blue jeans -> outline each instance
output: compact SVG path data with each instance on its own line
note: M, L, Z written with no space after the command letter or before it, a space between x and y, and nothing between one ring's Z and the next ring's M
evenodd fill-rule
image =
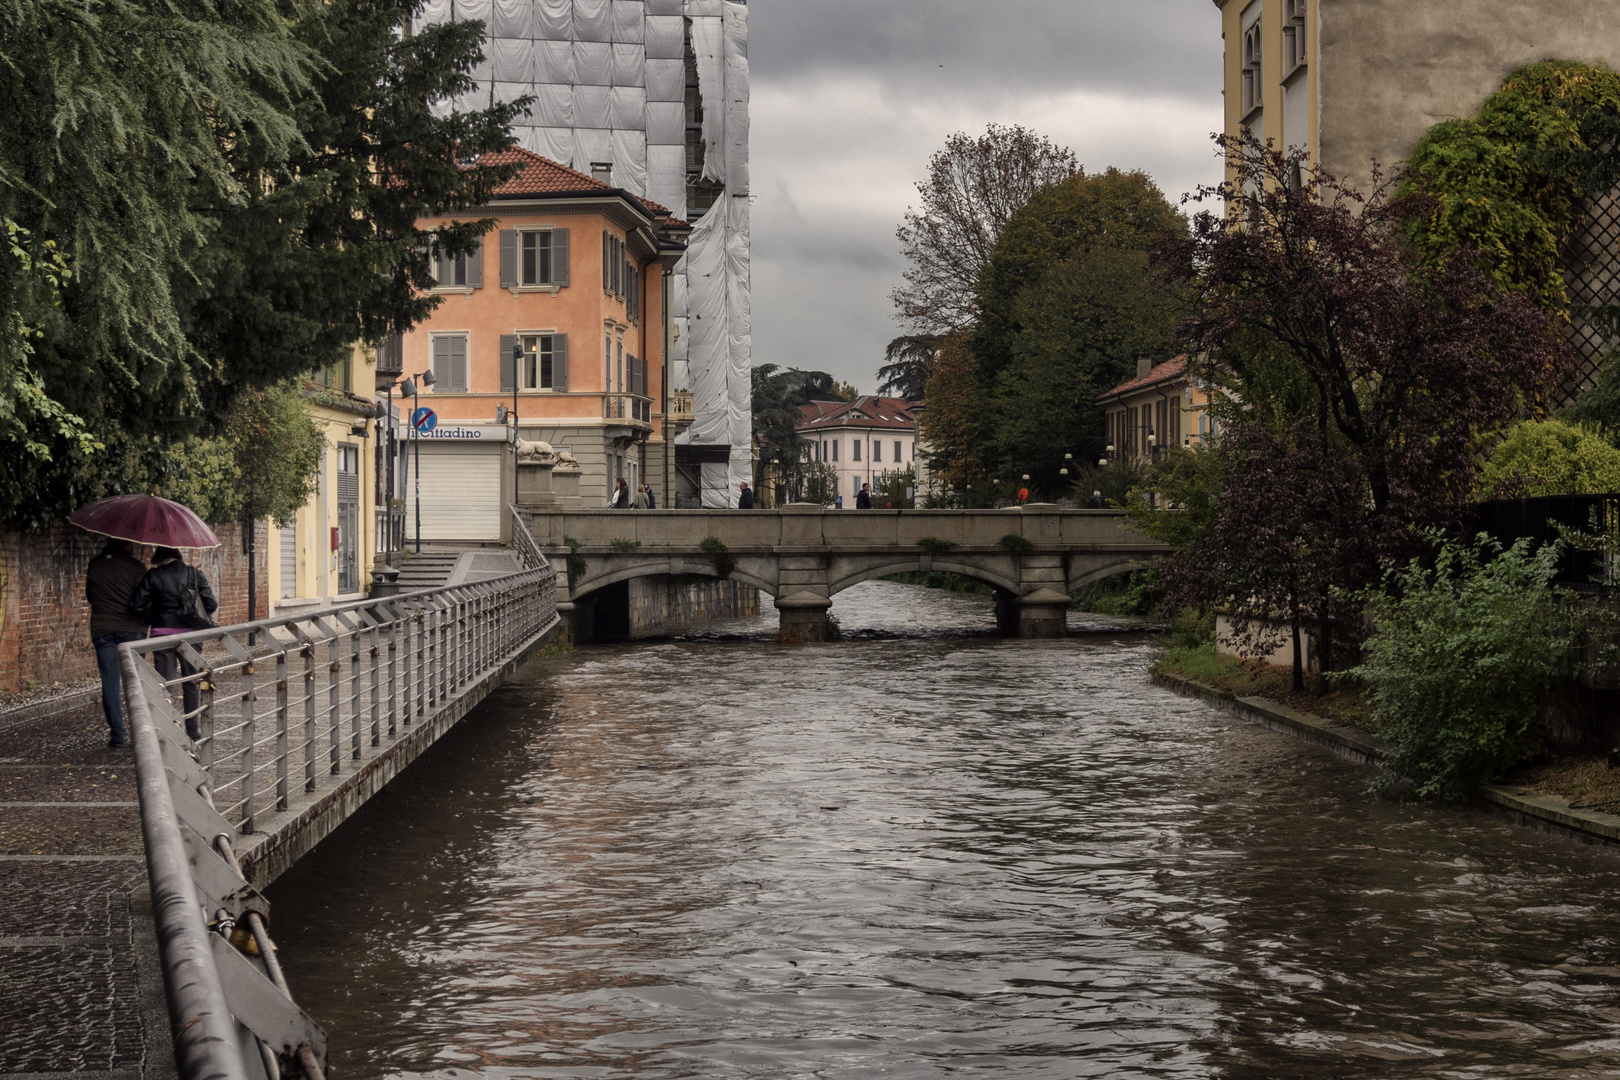
M123 716L121 678L117 657L118 646L123 643L140 640L146 635L136 632L111 632L92 639L101 681L102 705L110 730L110 742L123 743L128 739Z

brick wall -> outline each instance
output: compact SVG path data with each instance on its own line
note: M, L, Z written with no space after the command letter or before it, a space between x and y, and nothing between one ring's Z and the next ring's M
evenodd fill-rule
M90 559L102 548L103 539L61 521L47 528L0 534L0 690L7 691L79 681L96 675L95 657L88 638L89 611L84 599L85 569ZM243 552L241 525L234 524L213 526L222 543L218 549L188 555L206 574L222 604L217 617L221 624L247 621L247 557ZM265 617L269 600L264 564L269 555L266 524L258 524L257 617ZM140 549L137 554L146 558L151 549Z

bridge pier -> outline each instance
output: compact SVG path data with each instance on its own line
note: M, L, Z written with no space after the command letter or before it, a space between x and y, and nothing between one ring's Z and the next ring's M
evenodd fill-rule
M818 555L793 556L784 555L779 557L778 579L781 585L775 603L779 615L779 632L784 639L808 642L824 642L828 636L828 612L831 602L826 560Z
M1067 631L1067 614L1071 601L1067 588L1067 569L1063 554L1027 553L1019 557L1020 594L1016 602L1017 614L1016 636L1023 639L1045 639L1066 637Z

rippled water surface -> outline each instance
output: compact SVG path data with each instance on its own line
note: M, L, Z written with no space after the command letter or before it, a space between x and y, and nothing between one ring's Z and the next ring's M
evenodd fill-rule
M331 1033L336 1080L382 1077L1470 1077L1620 1077L1620 858L1469 810L1405 806L1363 798L1368 771L1147 684L1151 644L1140 634L1095 632L1048 644L995 640L988 599L872 582L840 595L835 610L853 639L820 647L771 645L768 618L681 641L586 649L531 666L274 888L275 930L297 998Z

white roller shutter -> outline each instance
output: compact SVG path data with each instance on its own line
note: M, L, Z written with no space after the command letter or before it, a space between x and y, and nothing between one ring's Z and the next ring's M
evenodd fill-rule
M498 541L500 537L501 513L500 448L498 444L484 445L448 444L422 440L420 478L422 539L428 542L458 541ZM416 508L412 505L407 520L407 532L414 537Z

